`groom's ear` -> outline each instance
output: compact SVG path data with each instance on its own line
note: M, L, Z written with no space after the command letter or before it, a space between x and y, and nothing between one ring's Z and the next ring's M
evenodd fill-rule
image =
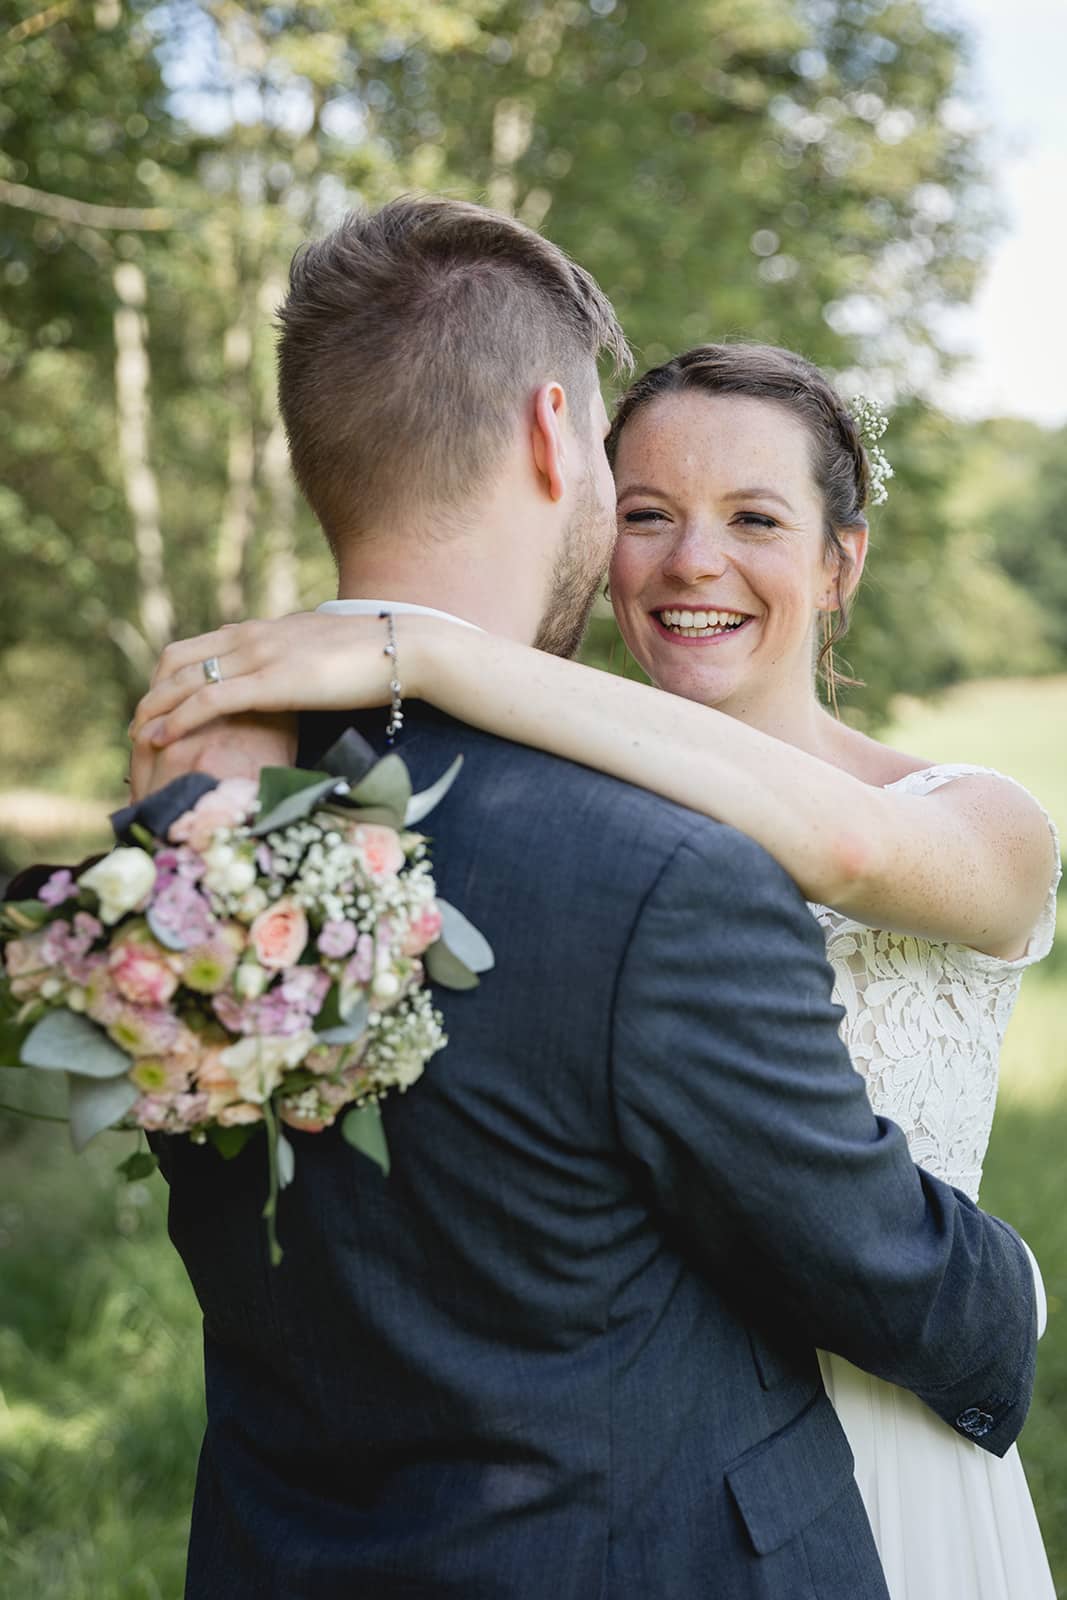
M531 440L535 466L547 492L553 501L561 500L565 491L565 448L564 439L567 416L567 397L561 384L554 382L542 386L535 394L531 433Z

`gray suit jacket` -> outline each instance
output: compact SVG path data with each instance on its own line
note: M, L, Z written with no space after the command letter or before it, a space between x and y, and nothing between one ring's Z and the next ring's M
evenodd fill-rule
M173 1233L204 1308L209 1419L198 1481L187 1593L198 1600L445 1600L885 1600L885 1587L842 1433L819 1382L817 1345L913 1391L976 1445L1003 1454L1024 1421L1034 1374L1034 1287L1025 1251L1012 1231L912 1164L899 1129L874 1117L840 1040L821 934L793 883L759 847L737 833L597 774L481 734L421 707L411 707L401 751L421 787L462 751L464 774L430 822L439 886L491 939L498 965L475 992L441 994L451 1042L415 1088L384 1106L394 1168L388 1179L332 1132L297 1136L297 1180L281 1199L282 1267L266 1265L261 1218L264 1154L256 1141L233 1163L183 1140L163 1140ZM338 725L308 720L304 764L333 741ZM379 740L380 720L360 718L362 732Z

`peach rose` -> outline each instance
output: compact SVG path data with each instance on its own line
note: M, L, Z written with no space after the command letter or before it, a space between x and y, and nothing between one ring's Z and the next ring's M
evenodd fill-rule
M303 909L290 900L281 898L255 919L249 931L250 943L261 966L271 971L294 965L306 946L309 932L307 918Z
M356 824L350 835L350 842L357 851L363 868L372 879L380 881L399 872L406 859L396 831L386 824Z
M216 1121L222 1126L234 1126L251 1124L263 1120L263 1112L261 1107L245 1102L238 1102L223 1107L218 1111Z

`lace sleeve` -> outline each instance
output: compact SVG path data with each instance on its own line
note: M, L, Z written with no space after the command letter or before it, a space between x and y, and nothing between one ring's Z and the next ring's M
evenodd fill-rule
M960 777L975 776L991 776L1022 790L1038 806L1049 828L1054 850L1054 867L1046 899L1022 956L1010 961L962 946L956 948L966 952L967 959L985 971L1021 970L1037 963L1050 953L1055 932L1058 888L1062 874L1062 867L1059 835L1053 819L1033 794L1015 779L992 768L963 764L940 764L911 773L887 787L892 790L918 795L928 794Z

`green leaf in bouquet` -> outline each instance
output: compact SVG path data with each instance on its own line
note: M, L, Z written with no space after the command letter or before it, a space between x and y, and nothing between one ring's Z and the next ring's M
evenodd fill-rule
M115 1171L130 1183L151 1177L158 1167L158 1161L155 1155L145 1150L137 1150L118 1165Z
M321 774L302 772L297 769L279 768L266 768L260 778L261 810L249 832L255 837L262 837L271 832L279 830L310 815L317 805L337 787L338 779L332 776L323 778ZM268 800L273 793L276 797L271 805L261 803L266 792ZM267 782L268 778L273 780L277 775L277 782Z
M230 1160L239 1155L259 1125L253 1124L226 1126L216 1124L207 1128L207 1138L223 1159Z
M493 951L487 940L458 909L439 897L436 902L442 916L442 929L441 938L447 945L452 954L456 956L475 974L492 970L495 963Z
M148 853L154 855L158 844L157 840L150 830L140 823L134 822L129 825L128 832L131 838Z
M429 980L442 987L458 991L474 989L479 986L479 978L450 949L443 939L429 947L422 959Z
M403 828L408 806L412 796L411 780L406 765L398 755L390 753L377 763L345 797L347 804L371 810L375 813L373 820L383 820L398 830Z
M18 1000L0 983L0 1068L22 1068L25 1064L21 1057L22 1047L34 1023L42 1013L39 1003L33 1007L30 1017L23 1015L26 1002Z
M326 1005L316 1019L315 1026L318 1042L327 1045L346 1045L358 1041L366 1031L369 1015L369 1004L361 994L356 994L346 1005L339 985L334 985L327 998L327 1006L333 1001L329 1014L324 1017Z
M295 1154L292 1145L285 1135L279 1131L277 1138L276 1152L278 1188L283 1189L288 1187L295 1177Z
M81 1077L103 1080L124 1077L131 1065L131 1058L107 1037L103 1031L83 1015L64 1008L58 1008L49 1012L37 1022L23 1043L21 1052L23 1065L44 1069L68 1071Z
M4 902L0 908L0 920L18 934L22 934L36 931L56 916L56 909L37 899L24 900Z
M390 1169L390 1157L380 1110L376 1103L350 1110L341 1123L342 1135L348 1143L378 1165L384 1175L388 1176Z
M69 1104L71 1141L75 1150L80 1153L97 1134L114 1126L127 1114L139 1097L140 1092L127 1076L105 1078L86 1076L76 1072L68 1072L70 1096Z
M414 827L426 817L445 797L454 783L463 765L464 758L461 754L453 762L442 776L429 788L412 796L407 806L404 821L406 827Z

